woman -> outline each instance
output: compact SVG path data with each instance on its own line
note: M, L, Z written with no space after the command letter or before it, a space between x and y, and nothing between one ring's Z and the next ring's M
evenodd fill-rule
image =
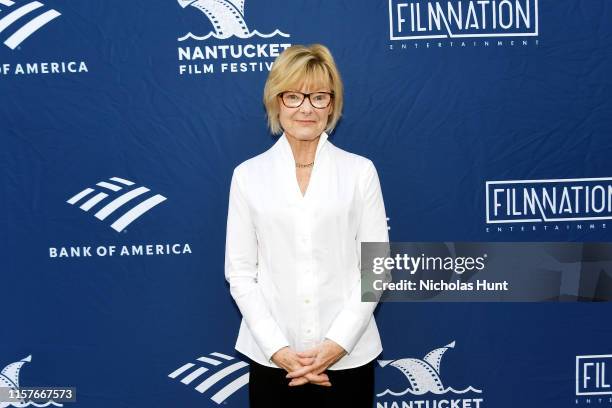
M373 403L373 361L383 349L373 314L376 303L361 303L360 270L360 242L388 242L385 210L377 173L370 160L335 147L326 139L340 118L343 104L343 88L339 73L328 49L321 45L288 47L274 62L264 89L264 102L271 132L283 134L269 150L239 165L234 171L230 191L227 231L225 273L232 294L243 316L235 349L251 359L249 393L251 406L332 406L371 407Z

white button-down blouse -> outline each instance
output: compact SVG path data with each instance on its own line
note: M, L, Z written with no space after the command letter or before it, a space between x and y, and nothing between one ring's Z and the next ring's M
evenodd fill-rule
M343 150L331 144L324 132L318 142L311 176L305 195L301 193L296 177L294 157L285 134L267 151L242 163L234 170L230 190L226 243L225 274L232 295L243 316L235 348L259 364L277 367L269 358L285 345L301 351L314 347L328 337L349 352L329 369L335 370L358 367L374 359L383 350L373 314L376 302L361 302L360 269L360 242L388 242L388 233L383 199L376 169L370 160Z

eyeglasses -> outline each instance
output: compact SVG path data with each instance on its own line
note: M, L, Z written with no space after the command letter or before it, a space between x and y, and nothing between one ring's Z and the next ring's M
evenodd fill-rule
M294 91L286 91L279 94L284 105L288 108L296 108L301 106L307 97L314 108L321 109L327 108L330 104L333 97L333 93L327 92L323 92L305 93Z

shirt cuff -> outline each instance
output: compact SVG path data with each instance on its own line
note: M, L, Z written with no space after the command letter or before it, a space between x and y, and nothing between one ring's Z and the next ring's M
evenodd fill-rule
M339 345L349 354L350 354L361 336L362 332L355 333L357 329L363 326L362 319L350 311L348 310L343 310L335 319L331 327L325 336L327 338L335 342Z
M261 321L253 327L251 327L251 331L266 359L270 361L273 354L284 347L289 346L289 343L273 318L269 318Z

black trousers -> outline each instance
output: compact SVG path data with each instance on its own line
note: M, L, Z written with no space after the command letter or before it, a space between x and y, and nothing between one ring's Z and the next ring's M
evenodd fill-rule
M346 406L353 408L372 408L374 400L374 367L373 362L356 368L341 370L328 370L324 373L328 374L332 387L325 387L309 383L301 386L288 387L289 380L284 377L287 373L284 369L267 367L250 360L249 394L250 408L286 407L295 408L301 407L316 408L337 408Z

